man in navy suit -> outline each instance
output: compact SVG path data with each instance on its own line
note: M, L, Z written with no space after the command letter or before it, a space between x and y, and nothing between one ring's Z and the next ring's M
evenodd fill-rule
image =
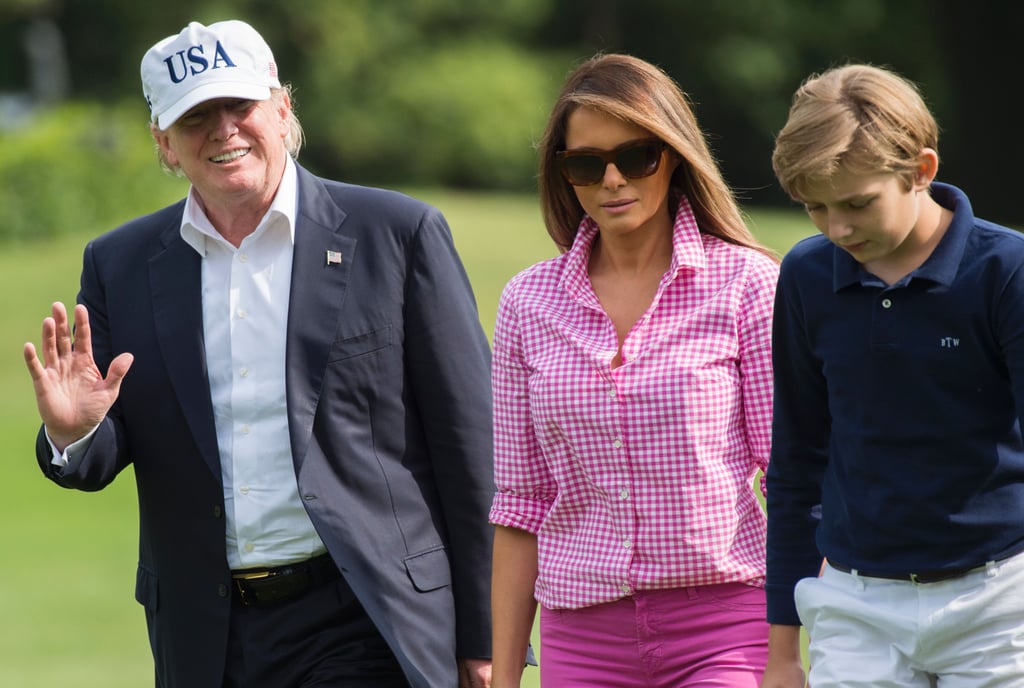
M489 686L490 672L489 566L491 530L486 517L493 491L488 343L479 322L471 289L441 213L402 194L319 179L294 162L303 137L269 47L249 24L229 20L206 26L196 23L152 46L142 61L142 78L161 164L192 182L186 199L107 233L87 245L74 321L59 302L44 321L40 360L32 343L24 347L43 423L37 446L38 462L48 478L69 489L100 490L132 464L139 494L140 539L136 597L144 608L160 688L279 688L317 686Z

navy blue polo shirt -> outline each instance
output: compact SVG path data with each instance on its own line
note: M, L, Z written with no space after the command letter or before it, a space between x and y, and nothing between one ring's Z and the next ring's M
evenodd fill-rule
M931 193L939 204L954 211L952 223L926 263L892 286L869 274L850 255L819 235L800 241L783 259L775 306L773 342L775 389L772 457L767 474L768 545L767 566L768 619L772 623L798 625L792 592L798 579L818 574L822 556L855 569L892 573L931 571L984 564L1024 549L1024 445L1021 434L1021 413L1024 403L1024 235L974 217L967 197L955 187L934 182Z

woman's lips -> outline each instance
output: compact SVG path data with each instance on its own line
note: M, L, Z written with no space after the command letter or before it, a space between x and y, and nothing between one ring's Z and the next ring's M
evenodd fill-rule
M619 213L624 212L630 208L637 202L632 199L624 199L608 202L601 205L601 206L606 212L613 213Z

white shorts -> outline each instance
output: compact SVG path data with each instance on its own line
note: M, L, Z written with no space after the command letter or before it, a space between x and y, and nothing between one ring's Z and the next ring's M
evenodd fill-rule
M954 579L927 584L867 577L826 566L820 578L801 579L794 592L799 616L809 635L810 687L821 688L1024 688L1024 553L996 563L992 563Z

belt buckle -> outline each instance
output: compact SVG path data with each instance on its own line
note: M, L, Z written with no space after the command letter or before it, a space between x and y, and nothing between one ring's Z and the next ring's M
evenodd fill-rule
M232 575L233 581L238 592L243 605L250 606L258 604L259 600L255 594L251 595L246 583L252 581L266 580L274 576L273 572L268 570L237 573Z
M259 571L243 573L236 573L232 575L233 579L238 580L247 580L245 581L262 579L271 577L272 573L268 569L263 571Z
M235 578L234 583L235 587L239 594L240 600L244 606L252 606L257 601L254 599L250 599L248 593L246 586L243 583L243 579L239 578Z

